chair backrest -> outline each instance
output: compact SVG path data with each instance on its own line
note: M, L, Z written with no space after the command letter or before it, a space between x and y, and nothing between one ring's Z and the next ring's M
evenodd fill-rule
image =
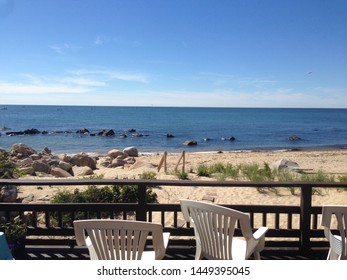
M342 239L340 245L337 245L340 252L341 250L341 258L346 260L347 256L347 205L341 206L343 205L324 205L322 208L322 217L321 224L324 228L325 235L331 243L333 236L332 231L331 233L332 227L332 222L335 216L337 226L336 228L340 234L338 239ZM332 248L333 250L336 248Z
M12 260L14 259L9 248L8 244L6 240L5 234L2 232L0 232L0 260Z
M108 260L141 260L146 245L147 239L151 234L155 255L155 259L162 259L165 254L165 250L163 238L163 228L161 224L145 222L124 220L88 219L90 220L78 220L74 221L74 227L77 244L81 246L87 245L88 240L91 244L92 248L89 246L91 254L91 259Z
M213 259L233 259L232 254L232 241L234 237L234 233L238 223L240 224L242 234L246 241L253 238L252 230L250 224L250 220L248 214L235 210L217 205L196 201L181 199L181 210L186 221L193 221L195 231L198 236L201 248L201 249L208 258Z

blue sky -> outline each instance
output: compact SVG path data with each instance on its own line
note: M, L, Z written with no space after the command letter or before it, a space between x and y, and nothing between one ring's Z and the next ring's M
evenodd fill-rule
M138 0L0 0L0 104L23 104L141 106L255 107L312 107L347 108L347 1L341 0Z

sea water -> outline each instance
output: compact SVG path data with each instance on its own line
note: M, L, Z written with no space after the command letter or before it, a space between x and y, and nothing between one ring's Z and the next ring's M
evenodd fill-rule
M200 108L178 107L112 107L90 106L54 106L0 105L0 147L9 150L15 143L24 143L40 152L46 146L54 153L76 153L83 152L103 154L112 149L123 149L130 146L138 147L139 152L180 152L184 150L193 152L210 151L221 151L298 149L347 148L347 109L300 109L278 108ZM33 135L14 135L10 132L18 132L34 128L41 132ZM114 130L115 136L97 136L103 129ZM90 130L89 134L76 133L81 127ZM196 141L196 145L188 146L183 143L188 140ZM287 138L293 135L299 136L300 140L291 141ZM169 133L174 137L166 137ZM128 137L121 137L123 133Z

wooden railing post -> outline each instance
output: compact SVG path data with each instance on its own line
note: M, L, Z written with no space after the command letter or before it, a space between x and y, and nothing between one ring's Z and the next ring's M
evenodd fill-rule
M307 185L305 186L301 186L301 190L300 211L300 250L302 254L306 254L309 252L310 248L310 232L311 218L312 196L312 187L311 185Z
M147 198L146 200L147 186L145 185L142 184L138 185L138 205L136 213L136 220L142 221L146 221L147 207Z

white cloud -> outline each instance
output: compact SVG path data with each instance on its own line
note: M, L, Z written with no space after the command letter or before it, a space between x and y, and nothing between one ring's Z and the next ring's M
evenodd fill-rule
M62 80L63 83L74 84L82 86L103 87L105 87L107 84L105 82L92 79L81 77L70 77Z
M106 81L113 80L120 80L124 81L133 82L148 83L148 76L142 73L136 72L132 72L107 70L102 70L84 69L81 69L77 70L73 70L68 72L70 73L79 76L97 77L101 79Z
M92 89L86 88L88 87L73 86L69 86L62 84L34 84L26 83L28 84L14 83L10 83L0 82L0 92L3 94L37 94L60 93L79 93L88 92Z
M80 48L67 43L63 43L65 44L51 45L48 47L54 51L59 54L63 54L68 50L76 50Z

